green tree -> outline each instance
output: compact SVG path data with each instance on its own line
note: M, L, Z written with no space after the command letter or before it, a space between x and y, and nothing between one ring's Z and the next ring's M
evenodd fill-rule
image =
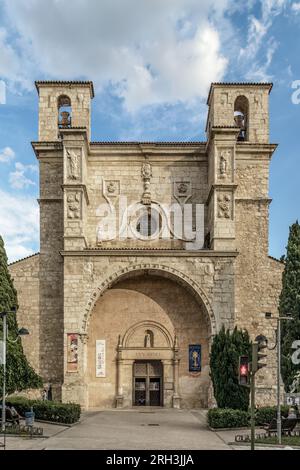
M249 404L249 387L240 386L238 382L239 356L244 355L250 355L251 347L249 336L247 330L238 330L236 327L231 333L229 330L225 331L224 325L218 334L214 337L211 350L210 361L211 376L214 390L214 395L219 408L228 408L244 410L248 410Z
M293 350L291 349L293 341L300 340L300 226L297 220L296 223L292 224L289 231L289 236L287 248L287 252L285 258L285 266L282 279L282 291L280 297L279 310L282 317L291 314L293 320L283 321L282 326L281 344L282 348L282 365L281 372L286 391L289 391L291 385L296 375L300 368L300 366L293 364L292 359Z
M42 386L42 381L28 362L24 354L21 339L20 338L14 343L7 342L6 369L6 392L7 394L29 388L37 388ZM15 289L8 269L7 258L2 237L0 235L0 312L9 312L13 309L18 308L17 293ZM17 318L16 313L8 313L7 318L8 334L11 339L17 339L18 329ZM3 366L0 366L0 389L2 397L3 383ZM0 317L0 339L2 339L3 321Z

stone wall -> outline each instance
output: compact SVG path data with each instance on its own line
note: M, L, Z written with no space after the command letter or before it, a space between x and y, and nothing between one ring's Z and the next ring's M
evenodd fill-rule
M39 142L33 146L40 163L40 220L41 252L39 256L40 269L26 261L11 266L19 290L20 312L25 312L28 300L26 285L39 289L39 305L37 343L33 352L25 345L46 381L52 383L55 396L59 398L62 383L62 396L65 401L78 401L84 406L112 406L116 392L115 348L118 334L122 335L139 316L145 320L152 316L169 327L171 336L177 332L181 351L186 351L188 343L203 341L203 373L192 382L187 372L186 354L182 356L180 366L180 383L184 406L203 406L207 404L208 350L210 338L223 326L247 328L252 338L263 332L271 341L274 335L283 264L268 257L269 195L269 163L276 146L269 144L269 118L268 105L270 84L213 84L209 97L208 143L90 143L90 101L93 95L91 82L39 82ZM145 240L129 239L105 241L99 236L100 206L104 203L116 209L117 220L120 197L126 196L128 204L144 201L146 208L150 202L156 207L176 202L205 204L204 230L209 246L188 250L184 240ZM267 366L257 375L258 403L275 401L275 355L270 351ZM96 380L94 374L95 339L104 335L108 342L107 380ZM247 103L247 141L237 141L240 131L234 121L235 100L243 95ZM72 106L72 128L58 129L57 99L62 93L70 97ZM77 334L80 339L78 346L78 370L72 373L67 370L67 333ZM127 388L125 404L129 404L130 373L123 382ZM272 320L265 319L265 312L272 312ZM161 298L163 288L166 294L163 307Z
M190 408L207 406L207 390L209 385L208 358L208 335L207 322L204 315L196 301L187 291L177 284L169 280L153 276L142 276L119 282L99 299L93 311L89 326L87 365L87 378L89 398L89 406L103 406L114 407L116 402L116 363L118 339L119 335L123 338L127 330L138 322L150 320L161 324L169 331L171 336L178 335L180 356L179 378L182 402L181 406ZM97 339L105 339L107 348L106 357L106 378L95 378L95 343ZM188 344L202 344L202 370L200 374L189 373L188 356ZM131 362L122 375L123 392L125 396L124 403L127 407L132 405L132 366ZM143 347L144 336L132 345L135 347ZM159 347L159 338L154 334L154 347ZM169 384L173 382L173 376L168 379ZM164 406L170 406L169 402ZM140 358L137 354L136 359Z
M62 177L63 173L61 156L58 152L44 155L40 159L40 272L39 276L40 286L40 318L40 333L39 337L40 349L40 373L45 381L52 384L54 398L60 398L60 389L63 378L63 260L60 253L63 248L63 218Z
M39 304L39 254L36 254L29 257L11 264L9 266L9 271L12 277L14 285L17 291L19 306L17 317L19 328L23 327L29 330L30 335L22 337L22 344L26 355L30 363L38 374L40 371L40 360L39 347L40 327Z

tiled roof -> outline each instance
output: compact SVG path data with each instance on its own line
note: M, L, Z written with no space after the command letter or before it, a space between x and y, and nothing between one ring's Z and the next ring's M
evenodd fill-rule
M282 264L285 264L285 261L282 260L269 255L268 257L273 260Z
M168 142L162 141L93 141L89 143L91 144L89 145L158 145L162 146L166 145L167 146L171 145L180 146L191 146L204 145L207 143L204 141L197 141L193 142L191 141L187 142L181 141L183 142L177 141L166 141Z
M234 87L238 86L253 87L269 87L269 94L273 86L273 83L269 82L213 82L211 84L207 100L207 104L209 104L211 93L214 86Z
M10 266L20 262L27 259L31 258L40 254L40 252L36 252L38 253L35 253L26 257L20 259L15 261L8 264Z
M47 85L54 86L62 86L60 85L67 86L78 85L89 86L91 91L91 97L94 98L94 89L93 82L91 81L78 81L74 80L72 81L52 80L54 81L48 80L44 80L46 81L35 81L35 85L37 89L37 90L39 94L39 86Z

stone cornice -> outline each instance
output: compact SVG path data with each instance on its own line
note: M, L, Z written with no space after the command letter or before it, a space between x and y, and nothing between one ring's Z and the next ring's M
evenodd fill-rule
M264 197L237 197L236 199L235 197L235 202L248 203L257 203L257 202L269 204L272 202L272 198Z
M211 84L207 100L207 105L211 104L210 103L211 98L212 94L214 88L219 88L236 87L267 88L270 94L270 92L273 86L273 83L269 82L213 82Z
M185 250L163 249L138 249L114 248L97 249L89 248L84 250L80 250L68 251L64 250L59 253L63 256L75 256L79 257L94 256L138 256L142 257L146 256L151 257L156 257L160 256L165 257L194 257L198 258L205 257L228 257L230 258L238 256L239 253L236 251L224 251L202 250Z
M63 148L62 142L58 140L59 141L32 141L31 144L37 158L38 159L45 158L49 158L49 156L48 152L55 152L58 150L62 150ZM39 154L43 152L47 152L47 155L41 155ZM57 155L53 156L56 157Z
M91 99L95 97L93 83L92 81L76 80L71 80L66 81L60 80L43 80L39 81L35 81L35 85L38 93L39 95L39 90L42 86L47 88L49 87L70 88L75 87L73 88L83 87L81 86L87 87L90 89L90 93Z
M270 160L273 154L277 148L278 144L257 143L243 142L238 142L236 146L236 159L239 160L244 160L242 159L248 160L250 159L256 161L262 157L266 158Z

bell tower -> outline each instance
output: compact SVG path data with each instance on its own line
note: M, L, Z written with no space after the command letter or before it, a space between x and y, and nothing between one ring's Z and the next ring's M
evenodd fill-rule
M89 140L91 132L90 116L91 100L94 96L93 82L89 81L36 81L35 83L39 96L39 141L55 141L59 139L60 129L69 128L86 128Z
M212 83L210 90L207 103L209 107L206 130L208 139L208 173L209 193L207 201L208 213L209 246L215 250L236 250L236 192L239 183L236 172L237 164L237 154L243 150L250 155L254 151L261 152L262 144L269 145L269 94L272 87L271 83Z

